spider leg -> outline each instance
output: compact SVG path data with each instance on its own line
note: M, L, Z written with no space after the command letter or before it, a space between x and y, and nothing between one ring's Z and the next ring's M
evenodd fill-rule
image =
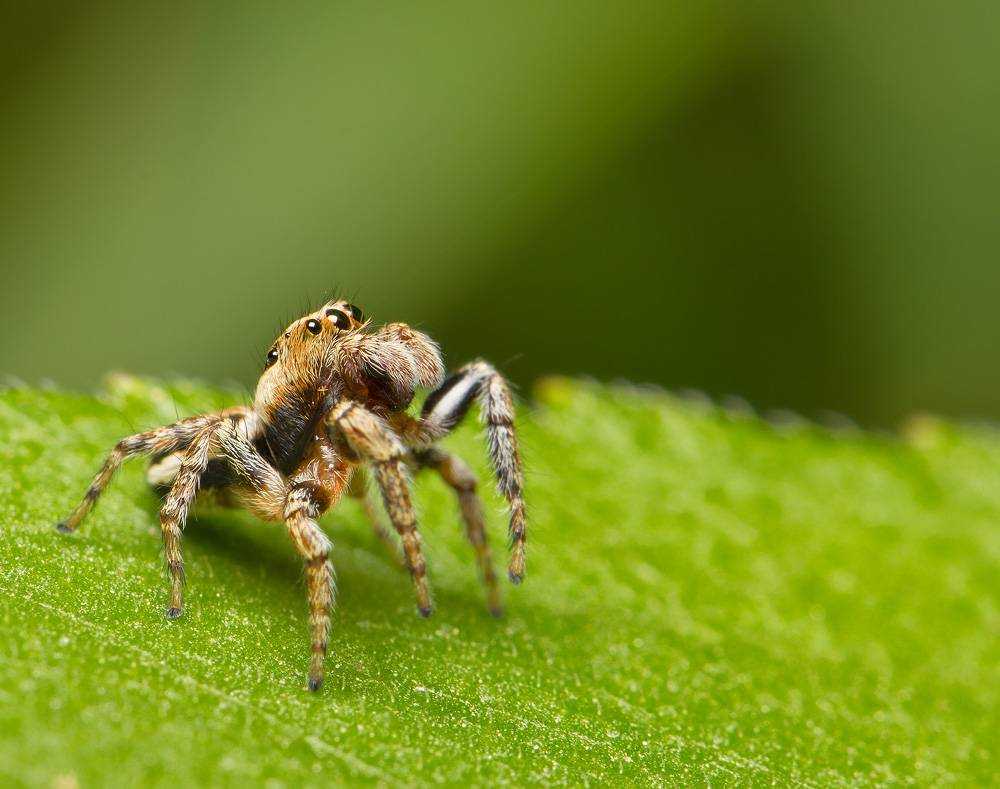
M185 453L176 477L160 511L159 516L168 571L171 583L170 601L166 613L167 619L176 619L182 615L182 595L184 580L184 568L181 550L181 537L190 506L196 496L200 480L208 465L210 448L217 424L205 428L190 444Z
M385 526L367 489L367 471L362 467L355 470L347 494L360 502L374 534L384 546L398 566L405 566L404 561L397 545L389 531Z
M465 525L467 537L475 552L486 591L488 609L494 616L501 617L503 612L498 583L486 532L482 504L476 492L478 481L474 473L461 458L436 447L414 451L413 456L420 468L430 468L436 471L441 477L456 493Z
M322 509L314 485L303 483L292 488L288 495L284 514L287 530L294 546L304 560L311 635L311 657L308 678L308 686L311 691L319 690L324 677L324 661L328 646L328 638L331 625L330 613L335 601L335 572L329 558L332 550L332 544L315 521Z
M269 464L250 441L261 432L259 420L252 415L243 420L235 418L226 421L220 426L216 438L224 458L236 477L232 492L236 499L258 516L266 520L281 520L284 516L284 509L289 489L288 483L279 471Z
M345 400L334 406L327 419L327 426L340 434L354 452L372 464L376 480L381 490L385 507L393 525L402 538L404 551L416 594L419 613L425 617L430 615L432 608L426 578L426 567L404 467L408 451L399 438L383 420L356 402Z
M284 519L291 542L304 561L311 640L311 651L308 686L311 691L317 691L323 682L325 656L327 652L332 610L335 600L335 573L330 558L333 545L315 521L339 494L347 478L334 475L324 480L307 475L288 481L261 456L249 439L252 430L241 431L235 421L219 430L219 445L240 481L238 498L252 510L265 518Z
M185 419L173 424L124 438L113 447L101 469L94 478L81 501L66 519L57 524L57 529L65 534L76 530L93 507L124 461L139 455L163 455L185 449L206 428L218 422L219 414L208 414Z
M521 583L525 569L525 507L523 499L523 475L514 424L514 408L508 385L502 376L487 362L480 360L464 366L447 379L440 387L429 395L422 408L420 420L414 420L404 416L397 426L407 443L418 446L431 444L453 430L466 414L474 399L478 399L486 431L490 458L496 478L498 491L506 498L510 515L509 536L511 547L508 574L513 584Z

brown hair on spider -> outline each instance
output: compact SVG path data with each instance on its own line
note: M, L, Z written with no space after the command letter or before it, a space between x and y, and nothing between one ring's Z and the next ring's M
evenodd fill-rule
M316 520L346 494L361 500L377 536L396 554L395 544L368 497L366 479L370 473L379 488L390 521L401 540L421 616L429 616L432 609L421 542L410 497L408 471L435 470L455 492L486 590L488 609L497 616L502 609L475 476L461 459L434 444L457 426L477 399L481 408L498 489L508 502L511 551L508 574L513 583L521 582L525 564L525 516L522 469L514 426L514 410L508 384L492 366L481 360L465 365L446 379L439 347L429 336L402 323L391 323L374 330L360 308L344 300L334 300L290 323L267 351L252 405L196 416L123 439L116 444L75 510L57 528L65 533L76 531L124 460L141 455L152 457L147 480L165 495L159 517L170 581L168 619L181 617L184 570L180 539L188 512L200 490L210 492L223 504L244 506L262 519L283 521L293 545L304 560L312 647L307 687L316 691L322 683L334 595L332 545ZM431 389L417 417L406 411L419 389Z

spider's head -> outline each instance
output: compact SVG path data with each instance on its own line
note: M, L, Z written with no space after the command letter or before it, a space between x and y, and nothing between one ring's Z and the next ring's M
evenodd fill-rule
M304 392L314 388L329 376L333 365L334 347L337 340L366 326L365 316L359 308L343 300L337 300L328 303L318 310L303 316L292 323L279 335L265 356L264 371L259 380L255 400L262 407L288 391Z

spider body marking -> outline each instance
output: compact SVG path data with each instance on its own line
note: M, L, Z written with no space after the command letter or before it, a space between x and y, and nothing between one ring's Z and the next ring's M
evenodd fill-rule
M487 362L477 361L460 368L446 380L439 346L425 334L399 322L375 330L357 307L339 299L291 323L268 350L252 405L192 417L120 440L114 447L78 505L57 529L68 534L78 528L125 459L143 455L152 457L147 480L165 495L159 517L170 583L167 617L174 620L182 615L184 574L181 539L188 512L200 490L212 490L223 504L245 507L262 519L284 522L291 541L305 564L312 655L307 679L310 691L322 685L335 588L330 542L316 520L346 494L362 501L377 537L394 551L394 543L367 497L365 477L373 476L392 525L400 538L421 616L429 616L432 608L420 535L410 498L408 470L434 469L456 493L469 540L475 552L491 613L501 614L500 597L474 474L462 460L434 445L463 419L475 399L480 403L498 489L509 503L511 552L508 575L515 584L524 576L525 522L522 473L508 384ZM418 418L406 412L418 389L431 389Z

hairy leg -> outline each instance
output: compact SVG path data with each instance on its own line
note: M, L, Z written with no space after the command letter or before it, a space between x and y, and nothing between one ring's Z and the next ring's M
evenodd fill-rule
M509 532L511 551L508 573L511 581L516 584L522 580L525 569L525 507L523 499L523 475L514 424L514 409L508 385L492 366L481 360L463 366L428 397L423 406L420 420L415 420L403 414L396 418L396 426L407 443L417 446L426 446L447 434L464 418L473 400L478 398L486 431L490 458L496 476L498 491L506 498L510 515Z
M419 613L425 617L430 615L432 608L426 578L426 567L404 467L404 461L408 453L404 445L383 420L354 401L342 401L331 410L326 424L342 437L353 451L373 465L376 480L381 490L385 507L395 528L402 538L404 551L415 589Z
M259 434L260 426L253 415L247 415L245 419L235 418L223 421L215 434L218 445L235 478L234 483L237 498L258 515L267 519L283 519L294 547L303 559L307 591L311 640L311 655L307 687L314 692L320 688L324 675L324 664L331 622L330 614L335 600L335 574L330 558L332 545L315 520L340 494L348 479L341 469L324 466L320 463L322 453L308 454L305 462L291 480L287 480L260 455L252 441Z
M414 452L414 458L421 468L433 468L456 493L465 525L467 537L475 552L486 593L489 611L496 617L503 615L499 589L486 532L482 505L476 491L478 480L467 464L458 457L436 447Z
M384 546L398 566L404 563L398 547L391 534L385 526L367 489L368 472L362 467L355 470L347 495L360 502L374 534Z
M177 619L182 613L182 594L184 579L184 568L181 550L181 536L190 506L196 496L200 480L207 467L213 436L217 426L213 425L206 428L191 442L185 454L176 477L161 509L159 516L168 571L171 583L170 601L166 614L169 619Z
M285 478L261 456L252 442L260 433L262 428L257 417L250 413L242 418L235 416L223 422L219 427L216 438L220 449L234 477L231 491L237 500L259 517L266 520L283 520L289 485Z
M232 490L236 498L264 519L283 519L294 547L303 559L306 579L311 637L311 654L308 684L310 690L317 691L323 682L325 654L327 650L331 611L335 595L333 567L329 560L332 545L315 520L339 495L347 478L337 473L324 474L314 463L316 458L309 456L293 480L287 480L261 456L251 441L259 435L260 426L252 413L223 420L216 430L214 438L225 461L232 473Z
M85 495L69 517L57 524L58 531L68 533L75 531L96 503L116 472L125 460L140 455L164 455L184 449L205 429L217 423L221 417L217 414L209 414L182 420L174 424L124 438L116 444L107 457L104 464L88 488Z
M282 520L288 484L280 472L269 464L252 443L260 434L259 419L248 411L244 413L231 413L219 423L214 438L218 454L213 453L199 486L199 501L204 492L211 492L213 504L230 507L243 506L265 520ZM147 481L158 494L165 497L176 479L186 452L178 451L155 458L147 470Z
M308 678L308 686L311 691L319 690L324 676L324 661L328 646L328 638L331 625L330 613L335 599L335 576L333 566L329 558L333 546L315 521L321 508L317 502L315 486L309 483L303 483L292 488L288 495L285 510L285 520L288 532L294 546L304 560L311 638L311 657Z

